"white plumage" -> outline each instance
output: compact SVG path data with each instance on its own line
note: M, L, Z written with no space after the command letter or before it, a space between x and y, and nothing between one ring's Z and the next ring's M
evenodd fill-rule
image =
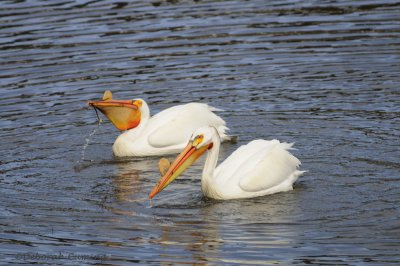
M292 145L287 143L281 143L277 140L269 141L260 139L254 140L247 144L240 147L221 163L215 170L212 176L203 175L202 186L204 195L211 198L222 199L245 198L254 197L286 191L293 189L293 184L304 171L297 170L301 163L298 159L288 152ZM213 149L210 150L206 162L214 160L218 156L214 142Z
M177 153L184 148L192 133L198 127L211 125L217 129L222 141L229 139L226 133L228 129L224 120L213 112L219 110L203 103L190 103L169 108L151 117L149 108L145 101L139 98L135 101L141 101L141 105L139 109L141 113L141 118L140 123L136 128L130 129L122 133L116 140L113 146L113 151L115 156L142 156L161 155Z

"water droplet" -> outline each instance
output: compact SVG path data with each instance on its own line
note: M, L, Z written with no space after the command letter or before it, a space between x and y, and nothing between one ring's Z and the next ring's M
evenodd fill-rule
M86 150L90 143L91 139L97 131L99 127L102 122L101 120L98 120L98 122L96 126L89 134L85 139L85 142L82 148L81 155L81 156L80 160L77 161L77 165L75 166L75 170L76 169L80 170L83 162L85 161L85 154ZM93 160L88 160L91 162L93 162Z

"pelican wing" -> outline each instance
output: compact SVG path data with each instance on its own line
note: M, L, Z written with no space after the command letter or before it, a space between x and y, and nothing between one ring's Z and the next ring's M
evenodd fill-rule
M170 108L155 115L151 120L152 127L148 139L150 145L159 148L178 145L186 145L192 134L198 127L209 125L216 127L219 132L222 136L225 136L225 121L212 112L218 109L216 109L211 107L206 104L198 103L188 103L190 104L181 105Z
M275 187L288 180L290 186L297 178L301 172L296 170L300 163L298 159L288 152L292 145L287 143L281 143L277 140L268 141L264 140L255 140L246 145L242 146L224 161L217 169L216 175L218 175L224 180L226 184L234 182L245 192L261 192Z
M287 151L291 146L291 144L283 143L279 143L271 147L260 156L260 159L252 169L250 169L241 176L239 181L239 185L244 191L253 192L263 191L277 186L288 180L290 187L301 172L296 170L300 164L299 160Z
M258 139L260 140L254 140L245 145L241 146L237 149L218 166L215 170L215 176L225 181L231 182L230 179L239 172L242 172L243 167L247 167L252 168L259 160L255 161L250 158L256 154L258 154L264 150L266 145L265 140ZM273 144L272 141L270 141L270 144Z

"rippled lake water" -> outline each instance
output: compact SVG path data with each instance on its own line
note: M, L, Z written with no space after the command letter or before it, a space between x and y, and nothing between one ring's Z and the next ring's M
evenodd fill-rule
M2 0L0 4L0 136L1 140L0 175L0 258L1 264L89 264L128 265L134 262L145 264L188 264L375 265L398 264L400 260L400 150L400 1L266 1L170 0L138 1ZM105 89L113 90L115 98L126 99L140 97L146 99L153 114L177 104L198 101L224 109L220 114L228 122L232 134L239 136L238 144L223 144L221 158L226 157L239 146L257 138L296 142L295 154L308 172L298 180L293 191L253 199L218 201L203 198L200 189L201 161L151 202L147 200L147 195L158 178L157 158L113 159L111 145L119 133L107 120L98 127L94 111L86 107L86 101L100 98Z

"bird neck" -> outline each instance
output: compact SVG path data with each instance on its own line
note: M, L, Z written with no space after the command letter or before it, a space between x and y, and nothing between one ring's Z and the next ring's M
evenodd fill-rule
M213 181L214 176L214 172L217 164L219 154L220 144L220 139L218 134L216 131L216 134L213 134L212 141L213 145L211 149L207 151L207 155L202 175L202 187L204 193L208 188L209 188Z
M139 126L140 126L144 127L150 119L150 110L147 104L144 100L140 100L142 101L142 106L140 108L141 116L141 120Z

